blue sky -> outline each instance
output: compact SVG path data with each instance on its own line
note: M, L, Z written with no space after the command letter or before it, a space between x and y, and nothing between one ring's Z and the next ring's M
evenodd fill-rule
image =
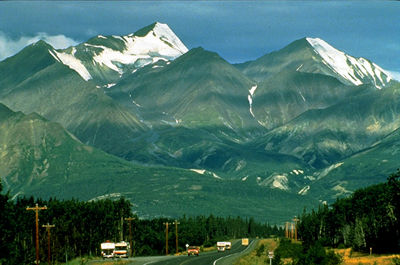
M42 2L34 1L18 2L0 2L0 60L13 54L32 41L44 39L59 48L80 43L98 34L109 35L123 35L131 33L156 21L167 23L189 49L200 46L208 50L215 51L231 63L253 60L267 53L282 48L294 40L304 37L320 37L335 47L353 56L368 58L389 71L400 72L400 2L396 1L244 1L104 1L97 2L89 1L80 2L76 1L57 2L47 1Z

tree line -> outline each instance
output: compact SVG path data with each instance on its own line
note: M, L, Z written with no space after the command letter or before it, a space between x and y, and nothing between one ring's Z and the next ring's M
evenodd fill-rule
M31 198L19 198L11 201L9 194L0 194L0 264L32 264L35 260L35 211L26 211L26 207L41 206L47 206L46 210L39 211L39 219L40 257L42 262L47 261L47 238L46 229L41 226L48 223L56 226L51 229L51 246L53 262L64 262L80 256L100 256L100 244L108 240L115 242L123 240L129 242L129 223L124 218L133 217L132 224L133 253L137 256L150 255L160 255L165 253L166 243L165 223L170 223L168 236L169 248L169 253L175 253L175 225L171 224L176 220L168 218L141 219L132 213L131 204L127 199L112 200L108 199L88 202L76 200L60 200L54 199L44 200ZM279 235L283 233L283 229L267 224L261 224L252 218L230 217L219 217L211 215L190 217L184 216L178 219L178 231L179 251L184 250L186 244L201 246L212 246L218 241L233 238ZM2 191L0 182L0 192Z
M398 172L389 176L387 182L356 190L350 197L339 199L330 206L326 205L321 207L317 210L309 213L304 212L301 217L298 227L299 235L305 247L310 248L317 242L325 246L336 247L350 247L355 250L360 251L378 253L400 253L400 169Z

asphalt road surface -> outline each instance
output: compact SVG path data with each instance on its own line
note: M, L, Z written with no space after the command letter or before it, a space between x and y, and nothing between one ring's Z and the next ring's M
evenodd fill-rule
M232 264L235 259L246 253L252 249L255 244L255 240L250 242L249 246L242 246L240 240L232 244L232 249L221 252L214 251L202 253L198 256L179 256L155 257L145 260L141 261L137 259L128 264L132 265L136 265L140 264L145 265L208 265L225 265Z

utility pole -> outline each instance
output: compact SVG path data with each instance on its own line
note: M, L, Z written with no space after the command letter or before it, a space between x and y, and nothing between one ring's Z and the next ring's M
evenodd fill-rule
M176 219L173 224L175 224L175 228L176 242L176 254L178 254L178 224L180 224L180 221L179 223Z
M50 240L51 234L50 229L55 227L55 225L50 225L48 222L47 225L42 225L42 227L45 227L48 235L48 264L50 265L51 263L51 257Z
M289 230L288 232L289 227L289 223L287 222L285 222L285 237L288 238L289 238Z
M294 223L291 222L290 224L291 226L291 230L290 235L291 233L291 239L294 239Z
M121 212L120 230L120 241L123 241L123 225L124 221L123 223L123 217Z
M133 257L133 251L132 236L132 221L136 219L137 218L129 217L124 219L127 221L129 221L129 232L130 248L130 256Z
M166 255L168 255L168 225L171 223L166 222L162 224L166 225Z
M35 243L36 251L36 264L38 265L39 263L39 220L38 216L39 210L46 210L47 208L46 206L42 207L39 207L37 203L36 203L35 207L27 207L26 210L33 210L35 211L36 229L36 245Z
M300 221L296 216L295 216L293 220L294 221L295 233L295 241L297 241L297 222Z

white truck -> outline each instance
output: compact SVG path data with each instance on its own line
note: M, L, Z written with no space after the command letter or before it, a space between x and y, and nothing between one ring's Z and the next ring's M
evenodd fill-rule
M222 252L225 251L226 247L226 242L217 242L217 248L218 252Z
M101 255L103 259L108 258L114 258L115 244L115 243L109 241L105 241L107 242L101 243Z
M122 242L115 243L115 245L114 256L118 258L128 258L128 255L129 243L128 243L124 241L120 241Z
M229 242L225 242L226 250L230 250L231 248L231 242L227 241Z

